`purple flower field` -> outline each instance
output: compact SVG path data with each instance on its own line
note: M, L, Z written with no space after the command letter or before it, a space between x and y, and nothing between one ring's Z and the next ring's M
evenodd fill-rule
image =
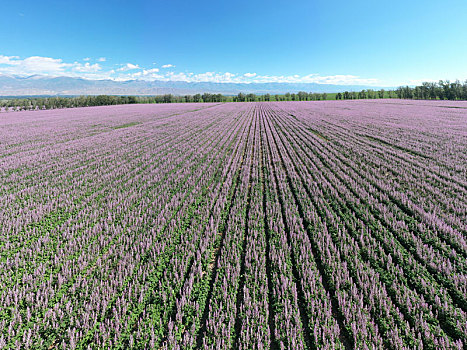
M387 100L130 105L0 113L0 349L385 349L465 349L467 338L467 102Z

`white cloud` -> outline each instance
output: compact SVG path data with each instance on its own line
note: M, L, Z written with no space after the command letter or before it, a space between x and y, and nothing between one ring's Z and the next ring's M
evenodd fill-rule
M138 67L139 71L135 72L125 72L131 70L129 69L122 70L118 68L116 72L115 80L121 81L132 80L142 80L146 81L163 80L167 80L164 75L159 74L159 69L157 68L145 69L141 67Z
M66 68L72 66L72 64L62 62L62 59L56 59L48 57L33 56L25 59L22 62L23 67L27 69L32 71L53 72L61 72Z
M123 67L117 69L117 71L125 71L137 69L140 69L139 65L135 64L127 63L126 65L122 66Z
M161 67L163 68L173 68L176 66L171 64L170 64L166 64Z
M13 61L19 59L19 56L8 56L0 55L0 64L14 64Z
M101 62L105 62L106 60L106 58L104 57L100 57L100 59L99 57L97 61Z
M63 72L68 68L73 66L73 64L65 63L60 59L56 59L48 57L33 56L23 59L23 60L16 56L0 56L0 63L7 66L5 67L0 67L0 72L23 75L32 74L47 74L47 75L64 73Z
M227 83L231 83L236 82L235 76L237 76L234 74L229 72L223 73L210 72L206 72L206 73L195 74L190 77L191 81L200 82L206 82Z
M156 73L160 72L158 68L153 68L151 69L143 69L142 71L135 73L134 72L131 76L134 78L140 77L144 77L146 81L147 80L160 80L158 79L162 76Z
M149 81L157 80L168 81L202 82L225 83L268 83L272 82L279 83L313 83L326 84L349 85L371 85L380 84L379 80L370 78L362 78L358 76L350 75L336 75L322 76L318 74L311 74L303 76L297 75L286 76L276 75L259 75L256 73L250 73L238 74L227 72L216 72L210 71L202 73L182 72L176 72L170 71L162 73L156 68L152 69L146 69L138 67L143 71L130 74L120 74L118 77L119 80L124 80L137 79ZM125 65L125 69L116 70L122 72L128 70Z
M91 65L88 61L84 64L79 62L68 63L63 61L64 60L49 57L33 56L22 59L17 56L6 56L0 55L0 74L8 74L21 76L36 75L81 77L91 79L106 79L110 77L110 72L102 72L102 67L97 63Z
M251 72L238 74L229 72L218 72L210 71L202 73L184 72L178 72L171 70L165 70L161 72L159 68L151 68L141 67L136 64L129 63L117 65L118 69L113 69L103 63L90 63L88 57L84 58L85 63L81 62L68 63L58 58L35 56L28 57L23 59L17 56L0 55L0 74L9 74L23 76L38 74L39 75L80 77L88 79L110 79L122 81L135 79L149 81L159 80L168 81L231 83L313 83L347 85L382 85L379 80L371 78L364 78L353 75L321 75L317 74L299 75L261 75ZM98 62L104 62L106 58L99 58ZM165 65L161 68L175 67L172 65Z
M102 68L98 63L92 64L92 65L88 62L83 65L78 63L75 63L75 65L72 69L77 72L96 72L101 70Z
M159 72L159 69L157 68L151 68L153 69L143 70L143 74L145 74L145 75L154 73Z

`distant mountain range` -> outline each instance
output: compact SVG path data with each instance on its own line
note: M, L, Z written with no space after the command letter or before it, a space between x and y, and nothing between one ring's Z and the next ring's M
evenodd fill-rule
M0 96L22 96L45 95L98 95L102 94L115 95L151 95L170 94L179 95L203 93L220 93L226 95L235 95L239 93L271 94L294 93L301 91L321 93L326 92L359 91L363 89L380 89L379 87L354 85L336 85L312 83L224 83L202 82L164 81L150 81L134 80L124 81L102 80L90 80L72 77L52 77L36 75L25 77L6 75L0 75Z

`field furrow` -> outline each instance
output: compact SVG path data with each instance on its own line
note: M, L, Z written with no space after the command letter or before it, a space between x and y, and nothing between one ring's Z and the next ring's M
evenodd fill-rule
M465 164L467 144L467 107L444 108L444 101L336 101L131 105L4 113L0 121L0 349L396 349L464 349L467 345L467 172Z

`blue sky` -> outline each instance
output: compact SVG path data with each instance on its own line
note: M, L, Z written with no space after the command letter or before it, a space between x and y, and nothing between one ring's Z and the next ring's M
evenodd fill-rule
M425 80L452 79L467 79L467 0L431 1L409 0L372 1L366 0L300 1L182 1L176 0L154 1L101 0L61 1L17 1L3 2L0 24L0 74L36 74L77 76L93 79L108 78L122 80L132 79L243 82L287 81L392 86L418 83Z

